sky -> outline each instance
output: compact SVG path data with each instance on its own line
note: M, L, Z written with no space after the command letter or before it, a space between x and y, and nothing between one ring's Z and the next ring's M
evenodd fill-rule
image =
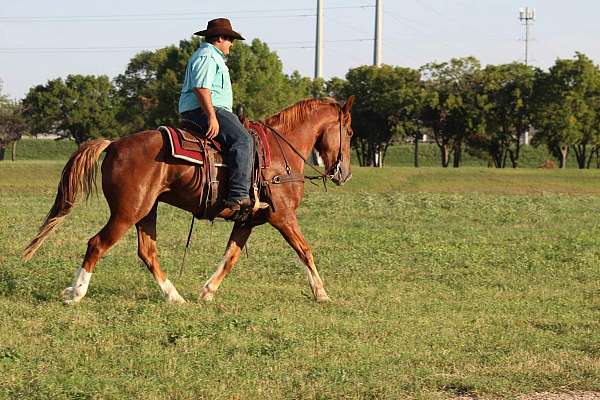
M17 0L0 0L0 77L3 94L15 99L23 98L30 88L54 78L75 74L108 75L111 79L124 71L129 60L140 51L157 49L190 38L195 31L205 29L207 20L222 17L230 18L235 29L249 41L258 37L280 56L286 73L296 70L305 76L314 76L314 49L317 0L222 0L215 2L184 0ZM576 51L584 53L596 63L600 63L600 0L383 0L382 63L417 68L427 63L446 61L454 57L475 56L485 65L523 61L525 29L518 18L519 8L527 6L535 9L536 15L530 30L529 63L546 70L558 58L572 58ZM373 63L373 45L375 10L375 0L322 0L324 7L324 41L323 78L343 77L350 68Z

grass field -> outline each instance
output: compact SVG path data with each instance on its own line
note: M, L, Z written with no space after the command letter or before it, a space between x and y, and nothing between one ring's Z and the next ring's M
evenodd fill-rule
M176 276L189 225L189 215L168 206L159 207L159 253L162 264L188 304L175 306L164 303L156 284L136 256L134 230L99 263L86 298L74 307L63 306L59 292L71 282L73 270L80 264L88 240L106 221L108 212L102 197L80 204L27 265L19 262L19 255L52 204L63 161L0 162L0 398L125 398L129 399L268 398L404 398L442 399L463 396L482 398L513 398L520 394L600 389L600 171L568 171L414 168L355 169L353 180L346 186L324 192L310 184L299 217L332 300L331 304L315 304L296 255L270 226L259 227L249 240L249 257L244 256L222 286L212 304L197 303L198 291L217 266L231 225L215 222L211 238L208 223L198 222L183 277Z
M72 152L76 150L77 146L73 140L43 140L26 138L19 141L17 145L17 160L66 160ZM412 144L392 145L388 150L385 160L385 166L414 166L414 149ZM519 162L520 167L529 168L536 168L546 160L553 159L544 146L537 147L529 146L523 146ZM438 147L434 144L421 144L419 154L421 167L435 167L440 166L440 153ZM476 157L465 151L463 155L463 166L474 166L487 167L490 160ZM574 153L570 151L567 164L568 168L576 168L577 164ZM596 164L594 159L592 163L593 168ZM11 158L7 151L6 157ZM351 156L355 157L354 151Z

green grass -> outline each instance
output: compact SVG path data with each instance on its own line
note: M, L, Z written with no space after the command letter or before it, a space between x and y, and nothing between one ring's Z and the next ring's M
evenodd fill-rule
M66 160L76 150L77 146L73 140L49 140L23 139L17 143L17 160ZM398 167L403 166L413 166L414 160L414 149L412 144L392 145L388 150L385 160L385 165ZM536 148L532 146L523 146L519 163L521 168L536 168L546 160L553 158L543 146ZM440 166L439 148L434 144L420 144L420 166L425 167L435 167ZM488 166L488 160L476 157L464 151L463 156L463 166L475 166L484 167ZM571 151L567 164L568 168L576 168L577 164L574 155ZM10 160L10 147L4 157ZM356 158L353 150L352 156Z
M259 227L249 240L249 257L243 256L210 305L196 302L199 289L218 264L231 225L216 222L212 231L206 222L198 222L183 277L177 276L189 222L188 215L164 204L159 207L159 256L173 283L190 303L178 307L164 303L157 286L137 258L133 230L99 263L86 298L74 307L62 306L59 293L68 284L85 251L87 241L105 222L109 213L102 197L80 204L27 265L19 262L19 252L33 236L53 200L63 161L0 163L0 356L0 398L190 398L395 398L508 397L541 391L600 390L600 171L568 171L415 168L355 169L351 183L325 192L309 184L299 217L332 300L331 304L315 304L296 255L270 226Z

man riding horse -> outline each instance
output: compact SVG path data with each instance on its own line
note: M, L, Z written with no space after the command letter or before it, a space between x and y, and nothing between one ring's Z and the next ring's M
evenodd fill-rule
M205 41L192 55L187 65L184 81L179 102L179 111L183 119L193 122L210 139L215 139L221 143L228 168L228 193L223 205L230 210L228 219L243 221L248 218L254 205L250 198L251 178L253 159L253 142L250 135L232 112L233 100L232 87L228 68L223 57L228 55L235 39L245 40L241 35L233 30L230 21L224 18L209 21L206 29L193 34L205 37ZM267 206L261 203L261 207Z
M343 105L332 99L304 99L261 122L267 129L264 141L271 150L269 166L261 169L265 192L263 198L268 198L270 206L252 216L249 204L251 153L249 135L231 112L232 100L230 79L222 56L228 53L233 40L242 38L225 19L209 21L207 30L196 33L206 36L208 41L195 52L188 65L180 103L182 118L191 120L190 124L199 124L202 132L222 142L226 150L226 160L229 166L229 189L226 203L221 205L200 201L210 181L203 184L199 169L190 163L173 158L167 137L162 130L148 130L124 136L116 140L98 139L83 143L64 166L54 203L39 231L23 252L23 260L29 260L46 239L64 220L81 196L88 196L95 186L96 164L102 153L102 190L111 215L102 229L89 240L82 264L75 271L73 283L62 292L66 303L75 304L84 298L98 260L135 225L138 239L138 255L151 272L168 302L177 303L185 302L158 262L156 225L159 202L170 204L201 218L212 216L236 219L222 261L200 291L200 298L208 302L213 298L220 285L235 265L254 227L267 223L277 229L303 262L313 296L318 301L329 300L309 246L301 231L296 214L304 193L304 168L311 149L316 148L324 161L326 172L318 172L321 177L341 186L351 178L350 145L352 133L350 110L355 99L351 95ZM217 198L225 197L225 188L220 184ZM224 177L226 171L219 168L216 176Z

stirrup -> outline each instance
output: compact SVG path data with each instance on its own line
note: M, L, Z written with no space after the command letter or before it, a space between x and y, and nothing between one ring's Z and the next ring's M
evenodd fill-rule
M258 201L258 205L249 198L244 200L234 201L223 201L225 208L231 210L232 214L224 218L227 220L243 223L246 223L251 220L251 218L254 214L256 209L264 209L270 207L269 203L259 202Z
M257 202L256 202L254 207L257 209L266 209L270 207L270 205L268 203L259 201Z

